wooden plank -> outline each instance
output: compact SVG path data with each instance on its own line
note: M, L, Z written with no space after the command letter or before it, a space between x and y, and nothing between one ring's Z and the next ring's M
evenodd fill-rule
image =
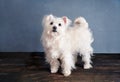
M49 70L49 65L45 62L44 53L24 53L19 53L15 52L17 53L0 53L0 82L120 82L120 55L118 54L103 54L101 55L97 54L93 57L92 62L93 60L93 66L94 68L88 70L84 70L83 67L83 62L82 64L81 59L79 56L78 60L77 65L76 63L77 69L72 71L72 73L69 77L65 77L61 74L61 70L59 70L59 72L55 74L51 74Z

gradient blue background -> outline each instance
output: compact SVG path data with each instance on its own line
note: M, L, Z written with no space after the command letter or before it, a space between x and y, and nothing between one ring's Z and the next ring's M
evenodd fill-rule
M43 29L42 30L41 22L44 15L52 13L53 14L57 16L62 16L66 15L67 16L71 19L74 20L75 17L82 16L86 18L86 19L89 23L90 27L92 30L94 35L95 41L93 44L95 54L96 53L120 53L120 0L0 0L0 52L34 52L39 51L39 52L43 51L43 49L40 42L41 33Z

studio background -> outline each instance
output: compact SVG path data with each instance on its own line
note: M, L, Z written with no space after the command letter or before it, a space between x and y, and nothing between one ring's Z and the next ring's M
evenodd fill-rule
M90 27L93 32L94 38L95 40L92 46L93 46L94 50L94 53L120 53L120 0L0 0L0 52L43 52L43 49L41 44L40 39L42 32L43 29L42 28L41 22L44 15L48 14L52 14L58 16L67 16L71 19L74 20L76 17L81 16L85 17L88 22Z

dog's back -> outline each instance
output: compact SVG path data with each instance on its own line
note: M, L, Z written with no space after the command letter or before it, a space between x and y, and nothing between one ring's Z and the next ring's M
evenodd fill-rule
M78 17L74 22L74 25L72 27L68 28L67 32L66 32L68 36L69 39L68 39L70 42L71 47L72 45L71 49L73 52L73 53L77 51L81 51L82 53L82 51L88 49L92 54L93 50L91 46L92 42L94 41L91 30L90 29L88 26L88 24L86 20L82 17Z

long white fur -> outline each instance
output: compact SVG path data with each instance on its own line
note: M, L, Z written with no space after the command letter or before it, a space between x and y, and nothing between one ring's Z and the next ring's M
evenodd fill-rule
M60 65L60 62L57 60L59 59L61 60L61 64L62 72L64 75L65 76L69 76L71 74L71 70L74 69L75 69L75 65L77 57L77 53L80 53L80 56L82 56L82 59L84 63L84 69L88 69L92 67L90 63L91 63L91 56L93 53L93 49L91 45L93 41L92 33L91 32L86 21L83 17L78 17L76 20L75 18L74 25L71 27L70 28L71 20L66 17L56 17L52 15L47 15L43 18L43 22L42 23L44 28L41 39L42 39L42 43L46 54L46 61L50 64L51 72L51 73L55 73L57 72ZM53 26L56 26L57 28L57 32L52 32ZM50 25L50 21L51 22L55 23L52 25ZM58 26L58 25L60 22L62 26Z

